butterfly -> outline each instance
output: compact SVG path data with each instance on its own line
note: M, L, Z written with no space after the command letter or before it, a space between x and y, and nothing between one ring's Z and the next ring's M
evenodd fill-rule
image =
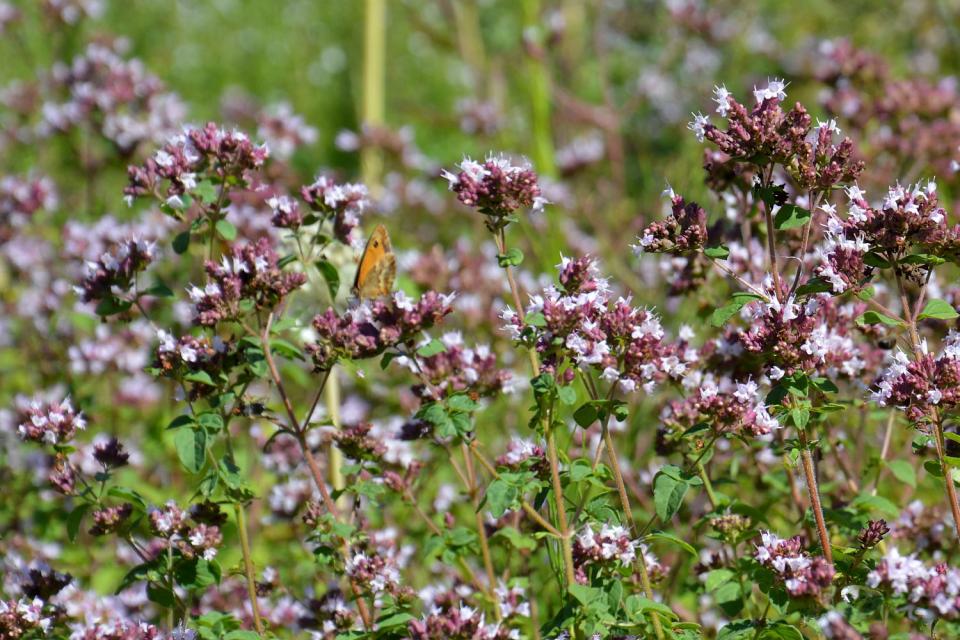
M381 224L374 229L366 245L358 266L352 289L353 294L361 299L370 299L391 294L396 274L396 260L386 228Z

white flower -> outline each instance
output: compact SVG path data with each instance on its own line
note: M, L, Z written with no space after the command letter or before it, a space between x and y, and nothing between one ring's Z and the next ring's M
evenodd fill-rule
M758 104L767 99L775 99L781 102L786 98L785 90L787 83L780 79L769 80L767 86L761 89L754 87L753 91L755 99Z
M729 110L729 106L728 99L731 94L724 85L714 86L714 97L713 99L717 104L716 112L722 117L726 117Z
M699 113L691 114L694 116L694 120L687 124L687 128L694 133L698 141L702 143L704 140L705 128L709 123L709 118L698 112Z

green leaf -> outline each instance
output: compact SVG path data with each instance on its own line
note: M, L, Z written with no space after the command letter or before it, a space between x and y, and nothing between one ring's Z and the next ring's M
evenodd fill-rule
M710 321L713 326L717 327L721 327L747 304L752 301L762 299L761 296L752 293L742 292L737 292L731 297L731 301L726 305L715 310L711 316Z
M450 396L446 401L447 407L451 410L465 413L469 413L477 410L480 405L465 394L461 393Z
M524 254L519 248L511 248L506 253L498 255L498 263L500 267L505 268L509 266L519 266L524 261Z
M673 534L661 531L657 531L647 535L646 540L662 540L678 546L690 554L694 557L699 557L697 550L692 545Z
M875 252L872 251L865 254L863 259L866 265L881 269L888 269L892 266L890 262Z
M225 219L221 219L216 222L215 227L216 232L222 237L229 242L235 240L237 236L237 229L232 223Z
M378 631L389 628L405 625L410 621L415 619L414 615L404 612L397 612L377 620L377 627Z
M206 432L201 429L180 429L176 433L174 441L178 456L182 464L187 471L196 474L203 468L205 460L206 450Z
M385 352L382 357L380 361L380 366L382 370L385 370L393 360L401 356L401 354L394 352Z
M833 291L832 286L829 282L817 277L815 278L811 278L806 282L798 287L795 293L798 296L805 296L818 293L828 293Z
M519 550L534 550L538 546L536 541L532 536L525 535L515 528L507 526L500 529L494 534L493 539L498 537L505 538L515 548Z
M335 299L340 287L341 282L339 273L336 267L326 259L317 260L316 266L326 282L331 300Z
M673 515L677 512L682 504L683 499L689 487L687 481L682 478L680 468L669 465L659 471L654 480L654 497L657 516L663 522L668 522Z
M295 360L303 360L304 358L300 349L295 345L284 339L275 337L270 340L270 346L272 351L279 354L288 359Z
M524 324L534 327L546 327L546 319L544 315L540 312L533 312L526 315L524 319Z
M250 630L245 630L237 629L229 632L223 636L223 640L261 640L261 636L257 632Z
M573 387L568 385L569 386L562 386L558 388L558 398L561 403L568 406L575 404L577 397L576 391Z
M726 259L729 255L729 249L723 245L719 245L721 246L706 248L703 253L708 257L714 259Z
M175 252L179 255L184 254L189 248L191 238L191 234L189 230L176 234L172 242L172 246Z
M896 505L885 497L866 494L862 494L851 502L851 505L867 515L875 511L883 515L888 518L894 519L898 517L900 510Z
M931 299L925 305L917 319L928 319L949 320L954 319L960 316L952 305L943 300L937 299Z
M191 426L196 423L195 418L190 414L183 414L176 417L167 425L166 429L169 430L180 428L186 426Z
M513 510L519 499L519 491L516 486L501 479L494 479L489 485L485 493L485 498L484 503L494 518L499 518L509 510Z
M434 426L438 436L446 438L457 436L455 425L453 421L443 406L435 402L424 404L415 416Z
M132 307L132 302L120 300L111 295L101 300L95 307L95 313L100 316L108 316L126 312Z
M172 608L175 602L174 594L170 588L166 586L151 582L147 586L147 596L149 600L166 608Z
M887 464L892 474L900 481L914 488L916 487L916 474L915 470L911 464L904 460L890 460Z
M123 486L114 486L108 490L107 495L124 500L130 503L141 512L147 512L147 503L141 494L134 490Z
M222 430L224 426L223 417L218 413L210 411L202 413L197 416L197 423L208 432L212 433L216 433Z
M729 623L719 630L716 640L742 640L748 638L752 638L755 634L755 628L752 620L737 620Z
M764 630L760 636L761 640L804 640L803 634L794 626L779 620L772 623Z
M676 619L679 617L668 606L650 599L637 595L630 595L625 602L625 608L630 618L635 620L642 616L648 612L655 612L670 619Z
M940 464L937 460L926 460L923 465L924 469L930 474L938 478L943 478L944 474Z
M573 584L568 589L570 595L583 605L588 606L594 601L604 596L603 590L585 585Z
M706 578L705 587L706 591L711 592L715 590L722 585L728 582L734 578L735 574L732 570L726 569L718 569L708 572Z
M421 346L416 350L416 354L424 358L435 356L447 350L445 346L439 339L431 339L429 342Z
M66 527L69 540L73 543L76 539L84 516L91 506L87 503L82 503L78 505L71 511L66 520Z
M216 386L210 375L204 371L195 371L184 376L185 381L198 383L210 386Z
M216 202L218 198L217 188L208 180L203 180L197 184L193 192L204 204L212 204Z
M900 264L918 264L934 266L945 263L946 259L930 254L912 254L900 259Z
M598 412L596 406L591 402L587 402L579 407L573 414L574 419L579 426L583 428L588 428L598 419Z
M169 298L174 296L173 291L168 286L161 282L158 282L143 292L144 294L156 297Z
M856 323L860 325L875 324L882 324L890 326L898 326L902 325L902 321L872 310L868 310L856 319Z
M811 216L810 211L801 207L791 204L784 204L776 213L774 219L774 227L778 230L788 230L804 226L810 220Z

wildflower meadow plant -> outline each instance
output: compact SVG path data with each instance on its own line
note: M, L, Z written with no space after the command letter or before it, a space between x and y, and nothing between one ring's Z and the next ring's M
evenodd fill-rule
M465 640L947 638L960 636L960 324L960 226L955 215L960 139L953 82L933 77L901 79L883 58L842 41L824 41L803 55L787 56L755 32L749 42L791 73L788 80L720 66L716 59L745 19L692 2L671 2L662 15L641 16L628 3L545 11L524 2L522 37L487 39L488 2L420 14L410 51L459 43L458 96L428 130L392 126L377 107L377 40L366 41L361 122L299 110L231 88L216 109L192 105L130 52L141 48L94 29L117 6L105 0L45 0L30 8L0 2L0 35L30 63L0 91L0 475L0 638L235 640L262 638ZM593 10L605 16L597 41L666 23L688 51L683 63L637 51L588 58L580 25ZM346 53L329 47L303 73L334 95ZM505 107L521 59L529 113ZM378 33L377 2L365 3L366 39ZM591 81L573 91L575 61L586 57ZM530 156L482 149L519 145L528 138ZM377 288L359 285L384 260ZM173 53L184 69L200 49ZM640 65L645 71L625 85L619 75ZM695 146L702 172L683 154Z

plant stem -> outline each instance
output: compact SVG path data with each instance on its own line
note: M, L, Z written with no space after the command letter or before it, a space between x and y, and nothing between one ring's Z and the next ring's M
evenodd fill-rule
M331 368L323 390L328 416L334 427L339 431L341 427L340 414L340 391L339 382L335 368ZM340 449L332 445L328 445L327 460L329 481L334 490L342 490L345 484L342 472L343 455ZM341 498L340 503L341 509L345 506Z
M946 489L958 537L960 540L960 505L957 494L953 476L953 468L945 461L945 442L942 421L938 418L935 423L934 430L934 437L939 464L944 477Z
M943 429L943 419L935 405L932 409L934 429L934 440L939 465L944 478L947 495L954 521L958 539L960 539L960 506L953 477L952 467L947 464L945 457L945 441ZM920 313L919 305L923 298L918 298L917 305L912 312L906 290L899 272L899 264L894 264L893 270L896 281L904 316L906 320L909 331L915 359L919 361L924 355L917 326L917 319ZM925 293L925 285L921 293Z
M809 495L816 522L818 535L825 559L832 564L833 562L832 549L822 510L817 481L816 472L805 429L800 429L799 433L801 448L801 457Z
M480 507L480 497L473 461L468 444L463 442L461 448L465 463L467 479L469 483L468 488L471 500L474 506L474 514L480 543L482 559L488 580L487 592L492 590L496 583L496 577L493 566L485 524ZM497 607L497 615L499 620L499 607Z
M385 69L386 47L386 0L365 0L364 13L363 66L361 122L365 126L379 126L383 124L385 113ZM361 161L363 180L369 188L374 190L379 188L383 165L381 150L365 145L361 152Z
M244 564L248 593L251 605L255 628L259 634L263 634L263 627L258 604L255 579L255 571L251 553L247 530L245 508L242 503L238 502L234 504L240 541Z
M711 506L715 510L718 505L718 500L712 486L712 484L702 462L698 461L696 465L698 474L704 484L704 488Z
M531 518L552 535L558 537L562 537L560 531L551 525L528 501L521 501L521 506L524 510ZM499 474L487 458L476 447L476 442L471 444L471 449L478 460L494 478L499 478Z
M637 534L636 524L629 501L618 458L609 430L604 430L604 437L608 458L615 478L622 509L630 530ZM644 554L640 552L636 554L642 587L647 598L653 600L653 594L645 559ZM664 639L664 634L658 613L651 611L650 615L656 636L660 640Z
M306 440L305 425L301 426L297 419L293 406L285 389L270 348L269 337L273 317L271 313L260 337L261 345L271 378L280 396L289 421L289 429L295 434L302 453L306 461L325 507L335 521L340 521L338 511L326 485L322 472ZM366 602L363 598L361 590L351 578L349 582L354 595L359 613L366 629L372 629L373 620ZM341 554L345 562L350 560L349 544L345 539L341 548ZM325 385L330 376L328 371L321 384Z
M569 527L559 473L559 457L555 440L551 414L543 422L552 486L555 497L557 513L557 528L560 534L567 584L572 586L575 582L572 554L571 533ZM511 267L507 265L505 269L508 281L521 323L523 323L523 309L518 286L514 277ZM535 349L531 348L528 352L531 364L531 369L534 377L539 376L540 372L540 363ZM494 236L501 255L506 252L506 243L504 230L500 229Z
M545 433L551 476L551 481L556 503L557 521L559 532L568 587L576 584L572 553L571 535L568 524L561 481L560 482L558 456L553 427L548 425Z

